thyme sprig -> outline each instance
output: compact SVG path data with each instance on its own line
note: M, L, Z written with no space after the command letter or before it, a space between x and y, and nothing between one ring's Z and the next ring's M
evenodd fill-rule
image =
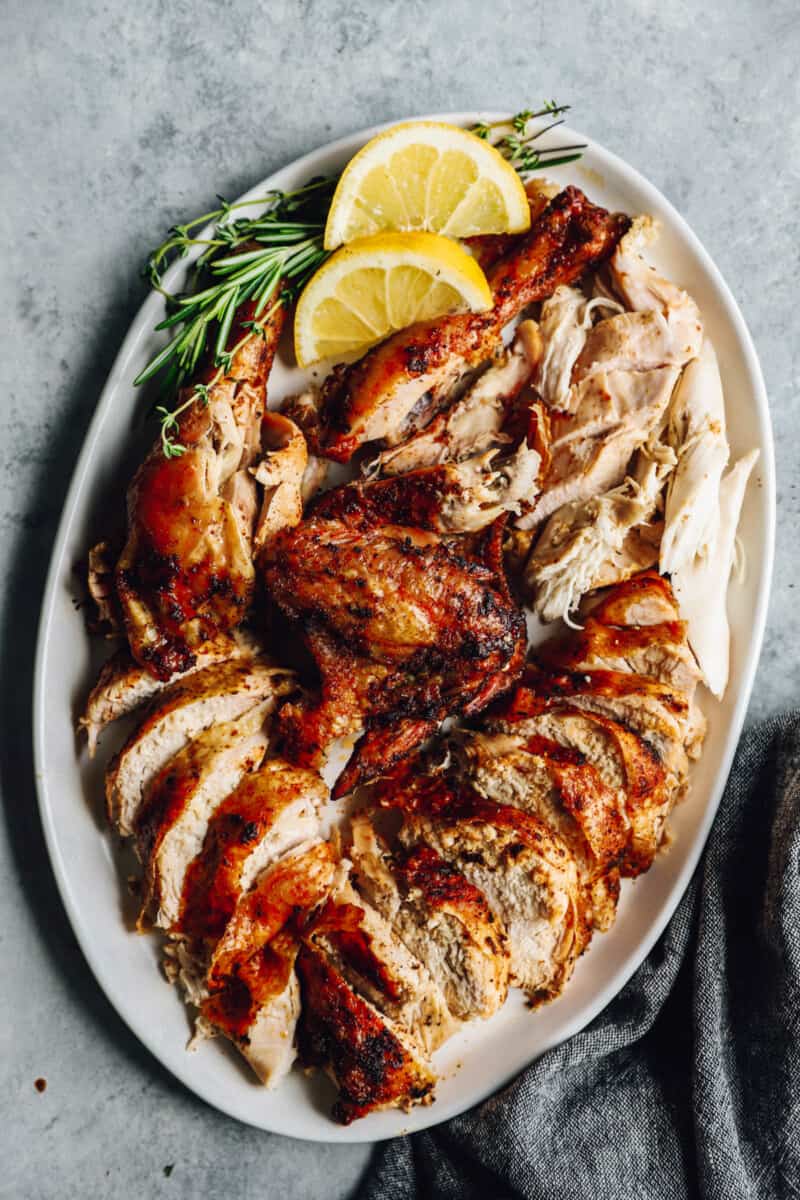
M220 197L220 207L185 224L173 226L165 240L149 257L143 273L166 300L167 314L155 329L176 331L166 346L152 358L134 382L137 387L160 375L165 403L157 405L163 454L170 459L186 452L179 440L179 416L195 403L208 404L210 390L229 369L234 356L252 337L265 337L265 323L279 305L288 305L327 256L322 244L325 218L336 178L318 178L294 192L271 191L264 197L231 205ZM194 265L194 290L174 295L164 287L164 276L169 267L196 247L203 247ZM205 385L196 385L176 409L170 405L209 347L215 373ZM245 334L230 348L228 342L236 311L246 300L254 302L253 319L244 326ZM253 218L231 216L234 210L250 204L261 204L263 210ZM210 226L208 236L194 236Z
M472 127L472 132L496 147L523 178L538 170L574 162L581 157L587 145L582 143L550 146L533 145L548 132L564 123L564 116L571 106L558 104L555 100L545 101L539 110L523 110L508 118L492 122L480 122ZM547 124L531 129L531 123L548 117L555 118Z

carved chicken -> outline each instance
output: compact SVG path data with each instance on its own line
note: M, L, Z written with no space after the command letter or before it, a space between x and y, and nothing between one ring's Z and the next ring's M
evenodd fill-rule
M252 545L258 505L256 484L249 469L260 456L261 425L266 407L266 384L283 323L283 305L262 321L263 336L250 337L236 350L255 314L251 303L239 311L227 345L234 351L225 373L216 381L213 367L206 368L180 398L183 403L201 386L200 396L180 417L178 438L186 449L179 456L165 457L160 442L155 445L135 475L128 492L128 535L115 572L116 589L133 658L162 680L194 666L198 649L240 623L249 604L255 580Z
M471 524L475 499L452 489L451 465L371 484L351 484L324 494L297 528L280 532L271 544L265 572L268 589L284 613L298 621L322 677L318 699L285 706L280 717L287 756L304 765L319 766L333 739L366 731L336 788L338 796L380 773L412 751L448 714L475 713L512 685L522 667L526 642L524 616L510 597L502 563L502 506L481 511L485 530L453 537L447 531L460 528L459 517Z
M351 366L336 368L324 385L318 443L322 455L346 463L362 444L380 440L389 445L399 444L428 423L443 406L453 385L466 371L479 366L500 349L502 328L527 306L550 295L558 285L572 282L610 255L630 224L627 217L593 206L579 189L567 186L533 222L531 231L492 266L488 275L495 306L486 313L454 315L416 324L388 339Z

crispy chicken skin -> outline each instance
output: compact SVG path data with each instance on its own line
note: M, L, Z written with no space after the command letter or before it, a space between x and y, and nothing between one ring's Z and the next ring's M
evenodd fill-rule
M330 843L318 842L301 846L260 877L253 889L240 898L212 957L199 1006L205 1022L234 1041L263 1083L272 1087L286 1074L295 1058L294 1035L300 1008L299 986L294 970L303 927L314 908L324 901L335 876L335 855Z
M293 843L300 843L314 836L319 826L318 810L328 794L325 785L316 773L293 767L279 758L269 758L259 770L249 773L215 810L206 833L201 852L195 857L186 873L177 931L192 940L210 942L222 936L241 893L246 891L260 870L267 866Z
M502 518L476 536L446 537L431 531L437 509L429 494L414 480L400 478L374 484L349 485L326 494L301 524L273 539L265 575L267 585L280 608L298 622L321 675L319 699L285 707L280 718L286 756L301 765L318 767L331 740L366 729L366 734L337 784L336 796L390 768L424 739L447 714L477 712L513 684L521 669L526 645L524 616L510 597L502 563Z
M455 315L420 323L395 334L350 367L337 367L323 386L319 450L328 458L347 463L361 444L380 439L392 444L402 441L435 414L452 384L466 371L482 364L498 347L503 327L528 305L549 296L558 285L575 281L589 268L609 256L628 227L628 218L592 205L578 188L567 187L552 201L534 223L529 233L491 267L489 277L495 306L487 313Z
M266 409L266 384L284 319L284 306L279 306L263 321L265 337L252 337L234 353L226 374L209 388L207 402L197 401L180 416L178 439L187 449L178 457L165 457L158 441L136 473L127 494L128 537L115 571L115 585L133 658L162 680L194 666L197 650L217 635L239 625L251 600L255 577L251 549L257 504L255 484L248 469L258 457L261 421ZM243 336L254 313L252 303L240 309L227 345L232 349ZM209 365L180 397L181 404L199 384L210 385L216 371Z
M339 1094L332 1115L339 1123L348 1124L370 1112L393 1106L407 1107L431 1101L435 1075L409 1036L354 991L321 948L306 940L301 948L296 961L301 986L302 1008L298 1028L298 1046L301 1060L307 1065L326 1067L338 1086Z
M636 875L650 866L662 840L668 812L686 788L689 757L697 754L704 732L704 721L693 700L700 673L688 649L685 624L677 620L677 609L669 582L649 570L611 589L594 604L583 628L543 644L530 661L514 694L495 708L485 723L489 730L508 734L522 746L527 738L544 736L580 751L611 786L621 789L629 831L620 861L623 874Z

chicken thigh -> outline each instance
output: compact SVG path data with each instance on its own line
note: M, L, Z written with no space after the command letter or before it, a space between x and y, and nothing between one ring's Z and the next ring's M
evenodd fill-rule
M300 765L318 767L333 739L367 731L334 791L337 796L380 774L411 751L449 714L476 713L515 682L524 659L526 640L524 616L510 597L502 563L503 517L473 535L449 536L441 532L442 506L449 500L434 488L435 476L420 473L370 484L351 484L326 493L296 529L282 531L272 543L265 570L267 588L284 613L298 622L321 675L319 698L285 706L280 721L286 756Z

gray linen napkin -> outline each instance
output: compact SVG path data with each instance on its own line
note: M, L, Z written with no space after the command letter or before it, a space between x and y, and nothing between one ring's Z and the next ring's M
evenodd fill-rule
M478 1108L435 1129L378 1146L358 1193L359 1200L396 1200L416 1196L484 1200L514 1197L605 1200L694 1197L734 1199L800 1197L800 713L756 727L743 736L704 858L663 937L621 993L584 1031L542 1057L501 1093Z

